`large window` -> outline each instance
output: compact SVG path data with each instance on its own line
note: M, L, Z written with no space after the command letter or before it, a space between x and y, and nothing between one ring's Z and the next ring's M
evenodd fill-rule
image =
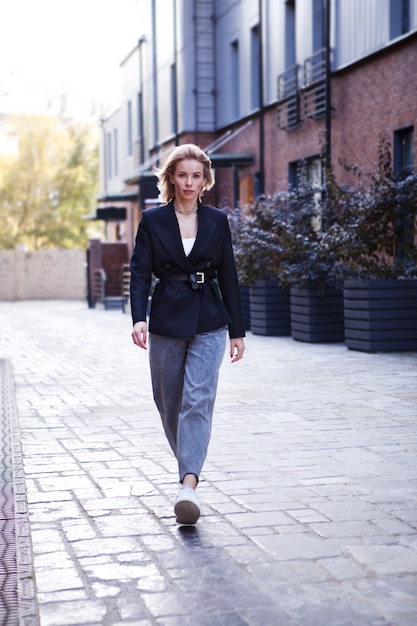
M414 172L414 127L409 127L404 129L399 130L394 133L394 172L396 176L405 177Z
M114 128L113 135L113 141L114 161L114 172L115 176L118 176L118 130Z
M285 69L288 69L296 64L296 40L295 17L295 0L286 0L285 9Z
M239 68L239 43L237 39L231 43L231 78L230 82L231 88L230 92L231 96L231 114L233 120L239 118L240 110L239 101L240 103L240 91Z
M128 101L127 106L127 144L128 156L132 156L133 152L133 139L132 134L133 130L132 125L132 106L131 101Z
M138 123L138 148L139 162L141 165L144 161L144 134L143 111L143 99L141 90L138 94L137 99Z
M320 187L323 182L323 177L322 158L319 156L316 156L308 158L302 160L293 162L289 164L289 184L292 189L296 189L305 185L310 185L313 187Z
M313 42L313 53L323 48L325 44L324 14L324 0L313 0Z
M176 65L172 63L170 70L170 96L171 104L170 108L171 112L171 132L176 134L177 130L177 96Z
M106 153L107 159L107 176L109 179L111 178L113 173L112 170L112 136L110 132L108 132L107 135L106 139L107 147L107 155Z
M260 104L260 66L259 68L260 60L260 38L259 27L258 25L251 29L251 108L254 109L259 108Z
M390 38L392 39L400 36L406 33L410 30L410 0L390 0Z
M294 162L289 164L289 185L290 189L296 189L305 186L310 187L312 196L317 210L312 217L311 225L314 230L320 230L321 226L321 217L318 209L322 195L323 175L323 165L321 156L315 156Z
M326 48L325 25L325 5L324 0L313 0L313 16L312 31L313 53L311 57L305 60L304 67L304 78L306 89L304 96L304 115L308 118L318 118L324 116L326 112Z

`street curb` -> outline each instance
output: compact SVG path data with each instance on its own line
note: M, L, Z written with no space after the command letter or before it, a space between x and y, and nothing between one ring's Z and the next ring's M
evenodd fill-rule
M0 359L0 419L3 432L3 472L0 478L0 492L2 496L2 528L0 533L1 563L5 578L2 596L3 600L0 606L0 622L12 626L38 626L39 622L36 598L32 552L22 454L12 366L9 360Z

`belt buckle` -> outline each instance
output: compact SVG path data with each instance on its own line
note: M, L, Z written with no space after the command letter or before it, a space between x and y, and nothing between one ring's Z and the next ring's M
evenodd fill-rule
M197 276L196 283L199 284L204 284L205 280L205 277L204 272L200 271L201 272L196 272L196 278Z

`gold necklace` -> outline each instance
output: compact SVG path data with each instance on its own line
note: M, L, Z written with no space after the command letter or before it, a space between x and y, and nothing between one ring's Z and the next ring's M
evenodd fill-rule
M198 204L195 208L188 212L181 209L174 204L174 208L176 212L185 215L190 215L197 212L198 208Z

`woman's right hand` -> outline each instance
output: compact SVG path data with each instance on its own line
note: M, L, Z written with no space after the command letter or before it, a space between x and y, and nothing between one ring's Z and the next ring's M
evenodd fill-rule
M133 341L137 346L142 348L146 350L147 348L147 325L145 321L140 321L135 323L133 327L132 336Z

